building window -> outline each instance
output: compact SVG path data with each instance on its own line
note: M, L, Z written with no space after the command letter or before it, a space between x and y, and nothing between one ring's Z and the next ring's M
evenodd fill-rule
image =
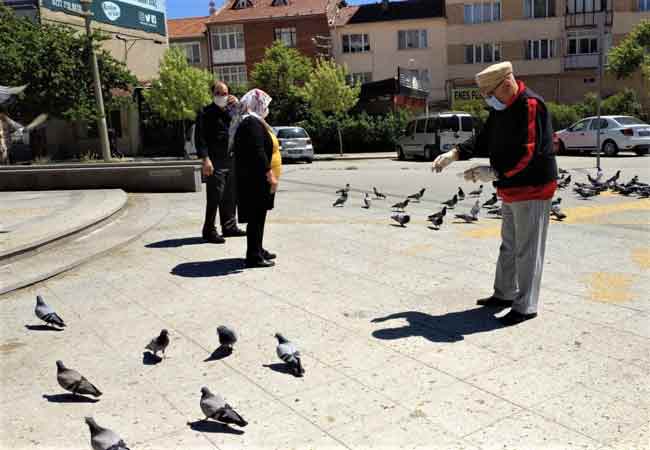
M578 13L587 13L600 11L603 6L607 9L611 9L611 2L608 0L567 0L567 12L571 14ZM640 4L642 4L644 0L640 0ZM647 4L648 0L645 0Z
M466 45L464 50L465 60L465 64L471 64L486 63L499 62L501 59L501 49L499 43L480 43L476 44Z
M527 60L549 59L556 57L555 45L555 41L551 39L542 39L538 40L530 40L526 41L526 56L525 54Z
M478 3L464 5L464 24L473 24L484 23L501 20L501 5L500 0L496 2Z
M595 36L583 35L585 36L575 35L569 35L567 42L567 55L592 54L596 54L599 52L598 47L598 38Z
M245 85L247 82L247 75L246 66L242 64L243 65L237 65L219 66L215 67L215 74L216 78L225 82L230 86L241 85Z
M189 42L187 43L177 43L171 44L171 47L181 50L184 53L189 64L201 64L201 51L199 42Z
M423 49L428 47L427 30L399 30L398 33L398 50L411 49Z
M343 34L342 37L342 47L343 53L355 53L370 52L370 46L368 34Z
M244 36L243 27L240 25L234 25L232 26L225 26L217 27L212 35L213 50L225 50L244 49Z
M359 72L357 73L346 74L346 82L350 85L359 84L363 84L368 83L372 81L372 72Z
M650 0L639 0L639 11L650 11Z
M542 18L551 17L555 16L555 0L524 0L524 13L525 17L530 18ZM578 1L583 1L581 0L575 0Z
M290 47L295 47L297 42L296 37L296 28L276 28L274 31L274 40L282 42L285 46Z

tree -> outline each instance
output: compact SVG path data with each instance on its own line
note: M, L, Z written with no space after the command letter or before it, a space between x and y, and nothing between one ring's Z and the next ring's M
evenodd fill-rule
M341 116L355 106L358 101L360 90L359 84L349 85L346 81L347 69L331 60L321 59L317 61L316 68L311 73L307 82L301 90L301 94L311 106L314 110L332 114L340 121ZM337 126L339 141L339 150L342 155L343 149L343 144L340 127L341 126Z
M69 120L78 120L91 121L96 119L96 110L92 75L90 68L86 34L68 26L35 23L26 18L18 18L12 10L0 5L0 68L0 85L15 85L30 84L22 98L13 107L18 116L27 117L36 115L43 112ZM107 51L100 47L100 42L109 38L96 31L93 35L98 60L104 97L108 105L111 100L111 91L114 88L126 89L138 82L124 64L114 59Z
M293 48L289 48L280 41L276 41L272 46L266 49L264 58L256 64L251 74L251 81L252 85L267 92L273 99L270 109L269 122L281 125L294 123L306 118L307 114L306 103L300 95L299 88L306 82L313 67L311 60Z
M645 77L650 81L650 20L645 20L640 22L624 40L618 45L609 51L608 58L607 70L615 74L619 79L629 76L640 68Z

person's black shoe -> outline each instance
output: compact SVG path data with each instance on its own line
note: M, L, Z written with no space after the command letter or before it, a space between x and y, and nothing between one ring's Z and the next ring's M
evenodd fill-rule
M505 326L512 326L537 317L537 313L525 314L520 313L513 310L511 310L504 316L498 319L501 324Z
M262 257L266 260L271 260L276 259L277 255L266 250L263 250L262 253Z
M223 230L223 236L226 237L241 237L246 236L246 231L236 227L236 228L231 229Z
M269 261L264 259L260 260L246 260L245 267L248 268L265 268L272 267L276 264L272 261Z
M514 300L507 300L503 299L493 296L477 300L477 305L489 307L495 307L508 308L512 306Z
M222 244L226 242L225 241L224 237L220 235L215 231L213 232L209 232L205 233L205 231L202 235L203 239L210 243L218 244Z

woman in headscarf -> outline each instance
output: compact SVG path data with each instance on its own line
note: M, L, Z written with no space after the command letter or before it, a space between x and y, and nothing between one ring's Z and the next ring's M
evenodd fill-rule
M238 206L238 215L240 223L247 223L247 244L246 267L271 267L276 256L263 248L264 229L267 211L273 208L275 194L281 172L281 160L278 141L273 131L265 120L268 115L271 96L258 89L252 89L240 99L241 117L234 120L233 144L235 159Z

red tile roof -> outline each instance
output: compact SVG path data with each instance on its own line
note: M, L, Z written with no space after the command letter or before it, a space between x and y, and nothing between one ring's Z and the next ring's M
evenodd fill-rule
M327 0L288 0L288 6L271 6L273 0L251 0L253 6L240 9L233 9L232 7L236 0L227 0L224 5L217 14L209 18L209 24L220 23L227 23L266 20L277 18L286 18L324 14L326 9Z
M167 21L168 29L168 34L170 39L178 38L202 36L206 30L205 24L211 16L203 16L201 17L195 17L176 19L170 19Z

